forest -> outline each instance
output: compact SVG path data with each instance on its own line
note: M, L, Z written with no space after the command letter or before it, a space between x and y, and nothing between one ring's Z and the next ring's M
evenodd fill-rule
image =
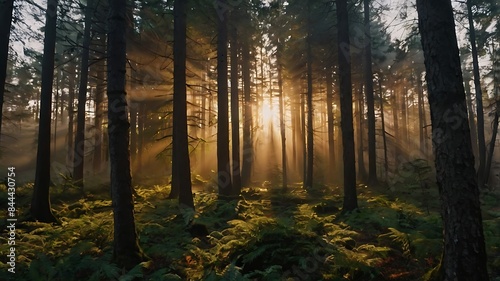
M500 3L495 0L374 0L0 0L0 269L0 280L263 280L488 281L500 281L500 159L498 130L500 109Z

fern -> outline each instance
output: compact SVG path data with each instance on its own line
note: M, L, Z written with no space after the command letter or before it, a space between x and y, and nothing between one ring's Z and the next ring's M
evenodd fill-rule
M388 237L392 239L392 241L396 242L400 244L402 248L402 252L404 257L409 258L411 257L411 243L409 235L394 228L388 227L390 228L388 228L390 232L385 234L380 235L379 237Z

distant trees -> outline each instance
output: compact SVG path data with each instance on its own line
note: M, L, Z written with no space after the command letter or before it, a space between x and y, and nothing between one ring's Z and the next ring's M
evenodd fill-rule
M424 53L432 122L433 140L437 181L439 188L442 206L441 210L444 227L444 253L442 259L439 280L455 280L480 281L489 280L486 265L486 256L479 197L478 182L475 173L473 156L469 128L465 113L467 109L456 36L451 1L447 0L432 1L418 0L417 6L422 45Z
M135 224L130 168L129 135L129 123L125 88L126 58L126 0L111 0L108 21L107 69L108 73L107 78L108 85L107 89L108 103L108 127L111 179L111 191L113 208L114 228L113 257L119 265L129 269L143 261L145 257L139 245Z
M41 90L39 127L38 134L36 166L36 170L34 187L30 210L30 213L33 219L43 222L58 222L51 210L49 191L51 181L50 177L51 157L50 153L51 133L51 117L52 89L54 73L54 63L56 36L57 10L58 0L48 0L47 4L45 30L44 48L42 64L42 79Z

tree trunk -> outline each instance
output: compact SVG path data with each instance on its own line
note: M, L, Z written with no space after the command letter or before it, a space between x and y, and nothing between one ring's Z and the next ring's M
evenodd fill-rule
M110 178L114 221L114 232L113 259L119 266L130 269L145 259L139 244L135 224L130 170L129 125L125 87L126 59L126 0L110 0L108 24L107 75L108 86L107 90L108 102L108 127L110 162L111 170Z
M76 72L75 70L76 66L74 62L70 62L67 70L69 74L68 83L68 108L67 106L68 114L68 122L67 145L67 156L66 161L68 166L73 167L74 137L74 100L75 88Z
M472 102L472 97L471 89L469 83L469 79L466 79L468 75L464 75L465 83L464 83L468 113L468 118L471 134L471 139L473 152L475 156L476 161L479 160L478 141L478 136L475 117L475 113L473 109Z
M376 168L376 139L375 124L376 126L374 103L372 63L370 19L369 4L370 0L364 0L364 23L365 27L364 29L365 37L364 62L364 69L365 91L367 106L368 135L368 145L369 167L368 183L373 185L378 183Z
M253 139L252 135L253 121L251 93L250 64L250 53L249 42L245 41L242 45L242 68L244 100L244 109L243 132L243 139L242 170L241 168L242 177L241 175L242 186L248 186L250 182L253 163L254 158L253 151Z
M422 154L426 156L425 141L424 129L425 125L425 114L423 104L424 106L423 88L421 78L421 73L417 72L416 76L417 80L418 103L419 128L419 148Z
M58 3L57 0L48 0L47 4L46 17L44 47L44 52L42 62L42 79L41 98L38 139L37 156L35 179L34 187L30 210L31 216L37 221L50 223L58 221L52 213L49 193L50 183L50 175L51 159L50 155L51 121L52 88L54 75L54 63L56 36L57 8Z
M239 128L240 124L239 115L239 97L238 80L239 76L238 63L238 53L239 49L238 34L234 21L231 30L231 74L230 78L231 88L231 121L232 129L231 127L232 137L232 166L233 186L232 195L237 196L241 193L241 183L240 160L240 147ZM237 15L233 14L233 18L237 20Z
M496 110L493 122L492 124L493 128L487 156L485 167L484 181L485 187L488 183L493 159L496 140L498 131L499 121L499 113L497 108Z
M217 136L217 177L219 192L219 196L224 197L231 196L232 186L232 181L230 167L229 144L228 96L228 86L227 79L228 75L227 64L228 35L227 24L227 13L223 13L221 16L217 17L218 26L217 47L217 91L218 113ZM226 0L220 0L220 5L227 5Z
M313 188L313 169L314 149L314 145L313 110L314 112L312 98L313 93L312 70L312 56L311 35L309 30L307 37L307 157L306 172L304 186L306 188ZM310 23L307 24L310 25ZM307 27L310 28L310 26Z
M101 62L97 62L97 70L96 68L97 76L97 83L95 93L95 118L94 123L95 129L94 142L93 165L94 173L98 173L101 171L102 153L103 133L102 129L103 119L103 108L104 90L105 92L104 83L104 73L105 69L104 61L99 61Z
M388 162L387 149L386 132L385 128L385 124L384 103L384 96L382 88L382 79L383 78L379 77L378 82L380 98L380 107L381 117L382 135L384 151L384 172L385 174L384 179L386 183L388 180L388 172L389 166Z
M92 0L88 0L86 9L84 35L83 40L81 66L79 76L80 78L78 100L77 121L77 127L75 140L73 164L73 179L75 183L83 189L83 179L85 155L85 108L87 91L89 60L90 36L91 26L92 22L93 2Z
M283 86L282 68L281 53L282 51L281 42L278 42L278 46L276 55L277 65L278 84L279 106L280 130L281 142L282 164L282 189L286 191L288 183L287 182L288 178L287 163L286 140L285 114L285 110Z
M332 171L328 175L328 179L331 184L333 182L336 174L335 144L334 135L334 126L333 103L333 85L332 76L333 72L332 70L332 66L328 66L326 73L326 89L327 109L328 145L328 165Z
M188 140L187 119L187 104L186 81L186 1L182 0L175 0L174 5L174 89L173 112L173 139L172 162L172 188L179 189L179 204L194 209L192 190Z
M0 44L0 141L1 139L2 125L4 96L6 79L7 75L7 66L9 46L10 31L11 27L12 19L13 6L14 0L5 0L0 2L0 38L3 38Z
M489 280L486 263L486 256L479 197L479 191L476 179L469 127L466 115L467 110L457 42L451 0L437 0L433 1L417 0L418 18L426 69L426 75L431 113L436 172L442 208L442 213L444 228L444 252L441 264L441 280L474 281L485 281Z
M480 78L478 58L478 53L476 43L476 38L473 18L472 9L472 5L471 0L466 1L468 19L469 25L469 38L471 46L472 55L473 63L473 71L476 99L477 121L478 144L479 164L477 170L477 174L478 184L479 188L484 188L485 177L484 179L485 172L486 150L484 127L484 115L483 110L482 91L481 87Z
M351 62L348 19L347 0L337 0L337 9L338 47L339 69L340 100L341 112L341 123L343 151L344 173L344 190L343 213L352 211L358 208L357 200L356 187L355 155L354 146L354 134L353 123L352 100L351 77Z
M357 156L358 171L357 178L361 181L366 181L367 177L364 160L364 129L363 131L364 125L364 103L362 90L360 87L357 95L358 97L357 102L355 102L356 107L355 112L355 117L357 114L357 135L356 133L357 139L357 152L356 156Z

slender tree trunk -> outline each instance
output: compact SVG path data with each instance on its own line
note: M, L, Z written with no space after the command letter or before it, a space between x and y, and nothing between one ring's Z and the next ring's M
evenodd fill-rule
M31 215L36 221L52 223L58 221L52 213L49 193L50 183L50 170L51 164L50 149L51 127L51 113L52 89L54 74L54 63L56 36L57 8L58 3L57 0L48 0L47 4L46 17L44 47L44 52L42 62L42 87L41 91L39 127L35 181L30 210Z
M472 55L473 63L473 71L476 99L477 121L478 144L479 164L477 171L478 184L479 188L484 188L485 177L484 179L485 172L486 150L485 136L484 129L484 117L482 96L482 92L480 80L479 66L478 57L478 53L476 43L476 38L473 18L472 9L472 0L467 0L466 2L468 15L469 29L469 38L471 46Z
M468 111L468 118L471 134L471 139L473 152L475 156L476 161L479 160L478 141L478 136L475 118L475 113L473 109L472 100L472 95L471 90L468 79L466 79L464 85L465 90L467 107ZM464 75L464 78L468 76L469 75Z
M75 141L74 152L73 179L76 184L83 188L83 180L85 156L85 108L87 92L88 77L89 59L90 39L90 35L92 20L93 2L92 0L88 0L86 9L84 35L83 39L82 54L80 73L80 79L78 99L77 122L77 127Z
M374 103L372 61L371 43L370 18L369 6L370 0L364 0L364 31L365 35L364 64L365 93L366 97L367 107L368 135L368 145L369 167L369 171L368 182L373 185L378 183L376 168L376 139L375 124L376 126Z
M424 104L423 92L423 88L421 78L421 73L417 72L416 75L417 81L418 103L419 128L419 148L422 154L426 155L425 154L426 149L425 148L425 137L424 133L425 121L425 116L423 104Z
M0 38L2 38L0 45L0 141L1 139L2 128L3 112L3 108L4 98L5 86L7 75L7 66L9 46L9 42L13 8L14 0L4 0L0 2Z
M441 264L441 273L440 280L475 281L489 281L486 263L486 255L479 198L479 190L476 179L469 128L466 115L465 93L463 83L451 0L437 0L433 1L417 0L417 6L420 31L425 60L432 124L437 183L439 187L444 227L444 252Z
M242 173L241 179L242 183L242 186L248 186L250 182L253 163L254 158L253 151L253 140L252 135L253 121L251 93L250 64L250 53L249 42L245 41L242 45L242 68L244 100L244 109L243 132L243 157L241 173Z
M93 164L93 168L95 173L101 172L102 155L103 133L102 127L104 110L103 109L104 92L105 90L104 86L105 80L105 67L104 60L97 62L96 71L97 78L97 82L95 94L95 122L94 124L95 128L94 143ZM101 40L100 40L102 44L105 44L105 40L104 35Z
M59 68L58 70L57 68L55 77L56 81L56 89L54 93L55 106L54 107L54 130L53 143L52 158L56 159L57 155L57 128L58 114L60 95L59 96L60 86L60 75Z
M344 199L342 212L349 212L358 208L357 200L356 185L355 157L354 144L353 114L352 109L351 69L351 61L350 48L347 0L337 0L336 4L337 6L338 49L339 65L340 104L341 108L341 119L342 137L343 151L344 173Z
M70 62L68 71L69 75L68 88L68 124L67 147L67 157L66 161L69 166L73 168L73 163L74 141L74 102L75 88L76 72L75 70L76 66L74 62Z
M303 178L304 187L307 187L306 183L307 177L307 146L306 135L307 137L306 128L306 119L305 102L306 104L305 97L306 95L302 94L302 90L301 92L300 98L301 128L301 133L302 155L302 168Z
M399 131L399 121L398 114L399 108L396 93L393 89L391 97L391 101L393 117L394 145L394 149L395 153L394 154L395 166L398 167L400 161L401 153L399 141L400 132Z
M313 113L314 109L313 108L312 97L313 93L312 70L313 57L312 56L311 37L310 30L307 37L307 157L306 172L304 186L306 188L313 188L313 170L314 148L314 142Z
M186 81L186 1L182 0L175 0L174 5L174 88L173 121L173 139L172 162L172 189L179 189L179 204L194 209L191 178L190 163L188 141L187 118L187 104Z
M227 20L227 12L218 17L217 56L217 91L218 113L217 138L217 176L219 192L219 196L223 197L227 197L231 195L232 187L232 182L230 166L229 147L228 93L228 84L227 79L228 75L227 64L228 35ZM226 0L219 0L221 5L227 5Z
M382 135L384 151L384 164L385 182L389 181L388 180L388 172L389 168L387 152L387 145L386 136L385 123L384 102L384 97L382 87L382 79L380 76L378 80L379 91L380 97L379 96L380 105L382 129Z
M238 53L239 49L238 34L234 21L231 30L231 74L230 78L231 88L231 121L232 129L231 127L232 135L232 168L233 186L232 195L237 196L241 193L241 182L240 159L240 146L239 129L240 125L239 114L239 95L238 80L239 76L238 63ZM233 14L233 18L237 20L237 15Z
M485 167L484 183L487 185L489 180L491 169L493 159L496 140L498 131L499 121L499 113L497 108L496 110L492 126L493 127L492 132L491 140L490 140L488 152Z
M130 269L145 259L139 244L135 223L130 170L129 131L130 124L128 119L125 87L126 59L126 0L110 0L110 7L108 21L108 45L107 54L108 86L107 90L108 102L108 129L111 172L111 188L114 222L113 260L120 266Z
M358 152L357 153L358 174L357 175L358 179L362 181L366 181L367 177L364 160L364 129L363 131L364 125L364 103L362 90L363 89L359 88L358 93L358 97L357 102L355 102L356 107L357 107L355 111L357 116L357 147Z
M335 151L334 128L333 102L333 85L332 76L333 72L332 70L332 66L328 66L326 74L326 87L327 109L328 145L328 161L330 169L332 169L332 172L328 173L328 178L329 182L333 182L335 176L336 166Z
M282 164L282 189L285 190L287 189L288 181L287 161L286 140L285 113L285 109L283 87L282 67L281 54L282 51L281 42L278 42L278 47L276 56L277 64L278 84L279 106L280 130L281 142Z

